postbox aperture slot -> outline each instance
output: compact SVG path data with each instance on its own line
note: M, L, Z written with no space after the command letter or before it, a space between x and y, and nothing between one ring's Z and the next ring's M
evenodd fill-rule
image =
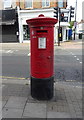
M37 33L47 33L49 31L45 30L37 30Z
M46 49L46 37L38 37L38 49Z

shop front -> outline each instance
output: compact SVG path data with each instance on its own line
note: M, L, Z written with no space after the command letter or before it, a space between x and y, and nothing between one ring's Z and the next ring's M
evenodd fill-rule
M26 22L26 20L33 18L38 17L39 14L42 14L46 16L47 17L53 17L54 15L53 8L51 9L40 9L26 10L20 10L18 7L18 14L19 18L18 16L19 26L19 42L22 43L26 43L30 42L30 31L29 27Z
M28 26L29 25L23 25L23 38L24 42L30 40L30 30Z
M26 22L26 20L33 18L35 18L39 16L39 14L43 14L44 16L54 18L54 9L53 8L49 9L40 9L26 10L20 10L18 7L18 13L19 19L18 17L19 21L19 42L21 43L30 42L30 31L29 27ZM66 32L69 25L69 23L67 22L62 22L60 23L62 34L61 33L62 36L62 40L60 41L64 41L68 40L67 37L67 32ZM54 42L57 43L58 41L58 33L59 23L57 23L54 28Z
M67 37L67 29L69 25L69 23L67 22L61 22L60 26L61 30L61 40L59 41L67 41L68 40ZM55 27L56 27L56 39L55 41L57 44L58 40L58 34L59 24L57 23Z
M18 17L16 11L16 9L7 9L9 10L4 10L0 11L2 12L1 22L0 20L0 25L2 28L2 41L0 41L1 42L7 42L5 43L10 42L19 42L18 38L17 37L17 32L19 31L18 26Z

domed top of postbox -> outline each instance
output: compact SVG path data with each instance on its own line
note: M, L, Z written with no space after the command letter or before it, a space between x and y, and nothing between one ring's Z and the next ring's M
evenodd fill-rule
M26 23L30 25L31 26L43 26L41 25L47 26L47 25L51 26L57 23L58 21L58 20L54 18L46 17L42 14L41 13L38 17L26 20Z

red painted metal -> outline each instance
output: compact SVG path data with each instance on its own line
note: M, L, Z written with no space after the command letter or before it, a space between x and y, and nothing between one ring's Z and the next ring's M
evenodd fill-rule
M48 78L52 76L53 76L53 72L54 60L53 62L54 58L54 24L57 23L57 19L52 18L48 17L45 17L45 16L41 14L42 15L40 15L36 18L26 20L26 21L30 28L30 32L31 46L31 60L30 58L31 64L31 76L35 78Z

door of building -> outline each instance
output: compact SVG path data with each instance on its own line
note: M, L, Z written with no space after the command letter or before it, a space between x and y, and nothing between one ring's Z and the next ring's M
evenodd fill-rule
M28 25L23 25L23 42L30 40L30 31Z

